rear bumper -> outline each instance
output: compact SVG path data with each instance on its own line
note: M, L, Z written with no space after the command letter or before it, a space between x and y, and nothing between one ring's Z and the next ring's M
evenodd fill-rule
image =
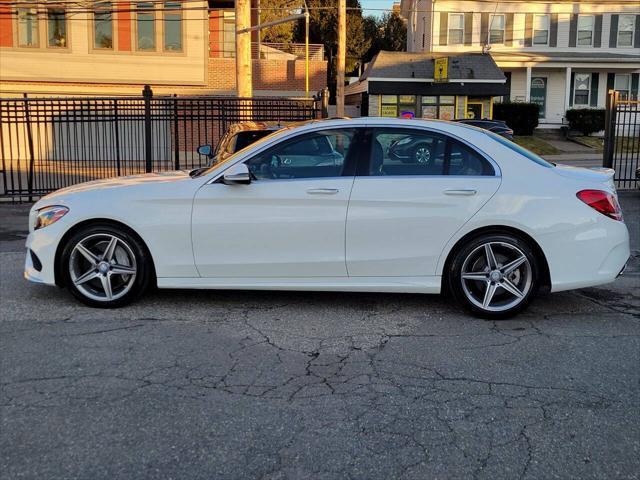
M541 236L541 244L548 261L551 279L551 291L554 292L600 285L612 282L622 273L630 257L629 233L625 224L603 216L594 223L571 232L545 235Z

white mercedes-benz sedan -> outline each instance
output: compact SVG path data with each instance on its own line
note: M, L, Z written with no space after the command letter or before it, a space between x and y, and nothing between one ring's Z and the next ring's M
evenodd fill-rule
M302 290L437 293L446 291L473 313L487 318L505 318L523 309L540 289L556 292L612 282L623 270L630 254L629 237L616 196L611 170L575 168L551 164L508 140L484 130L451 122L369 118L314 121L283 128L207 169L150 174L93 181L57 191L39 200L31 210L24 277L34 282L62 286L87 305L114 308L131 302L152 285L164 288Z

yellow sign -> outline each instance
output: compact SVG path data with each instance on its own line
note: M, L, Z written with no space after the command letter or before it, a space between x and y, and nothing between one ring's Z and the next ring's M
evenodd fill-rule
M448 82L448 57L442 57L434 59L434 82Z
M384 117L397 117L398 115L398 110L396 105L382 105L381 108L381 116Z

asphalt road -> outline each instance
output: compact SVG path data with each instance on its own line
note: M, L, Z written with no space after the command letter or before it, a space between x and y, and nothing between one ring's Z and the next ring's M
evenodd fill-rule
M158 291L131 307L114 311L92 310L79 305L65 291L25 283L21 277L27 208L0 205L0 374L0 477L46 479L182 478L197 479L388 479L485 478L490 479L639 478L640 464L640 193L626 191L620 196L633 239L634 258L627 274L612 285L539 297L525 314L511 321L491 322L470 318L442 297L414 295Z

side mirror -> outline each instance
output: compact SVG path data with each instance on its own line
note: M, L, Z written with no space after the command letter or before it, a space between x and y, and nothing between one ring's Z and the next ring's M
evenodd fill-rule
M213 150L211 145L207 144L208 145L202 145L197 148L197 153L200 155L206 156L210 158L213 157Z
M229 167L224 173L222 178L222 182L226 185L247 184L251 184L251 175L248 168L246 164L240 163Z

